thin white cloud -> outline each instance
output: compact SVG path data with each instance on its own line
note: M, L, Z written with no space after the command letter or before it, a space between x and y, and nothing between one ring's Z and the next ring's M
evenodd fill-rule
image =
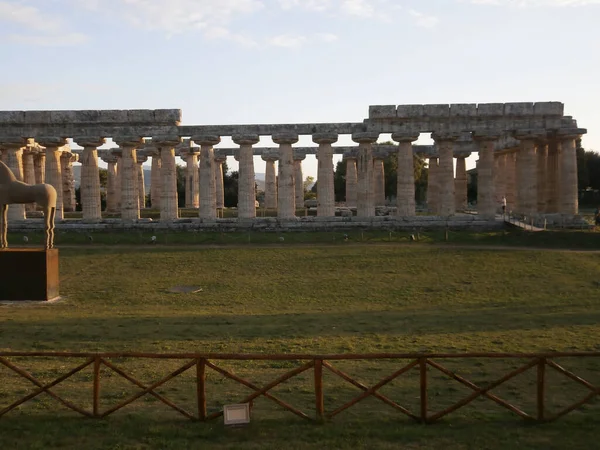
M0 35L0 38L8 40L12 42L36 45L53 46L76 45L87 41L87 36L81 33L70 31L69 28L62 18L42 11L36 7L28 5L20 1L0 1L0 22L12 23L27 31L23 33L15 33L9 32L8 34Z
M284 34L282 35L274 36L268 40L268 43L273 46L279 47L290 48L298 48L302 46L308 42L308 37L301 35L294 35Z
M420 27L427 28L432 28L436 26L439 22L439 18L416 11L411 9L409 13L415 20L416 25Z
M470 3L475 4L486 5L503 6L523 8L530 7L570 7L594 5L600 5L600 0L469 0Z

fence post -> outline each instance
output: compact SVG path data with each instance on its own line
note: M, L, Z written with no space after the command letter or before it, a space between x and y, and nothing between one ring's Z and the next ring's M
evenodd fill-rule
M545 399L545 376L546 358L540 358L538 362L537 369L537 421L544 421Z
M420 376L420 418L422 423L427 423L427 359L428 358L424 357L419 358Z
M100 368L101 358L97 354L94 358L94 364L93 369L94 373L93 384L93 416L98 418L99 414L99 404L100 382Z
M197 390L198 416L200 421L205 421L207 416L206 401L206 388L205 384L206 378L206 362L205 358L200 358L196 360Z
M314 359L314 372L315 394L316 410L317 420L322 421L324 420L324 404L323 381L323 360L319 359Z

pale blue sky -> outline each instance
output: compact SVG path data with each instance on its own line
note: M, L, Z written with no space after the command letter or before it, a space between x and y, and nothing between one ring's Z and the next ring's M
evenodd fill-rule
M0 0L0 109L83 109L182 108L184 124L331 122L360 121L367 116L369 104L468 103L526 101L563 101L566 114L572 115L590 132L584 139L585 148L600 150L600 133L595 126L600 120L600 25L600 0ZM316 162L312 159L305 161L305 174L316 175Z

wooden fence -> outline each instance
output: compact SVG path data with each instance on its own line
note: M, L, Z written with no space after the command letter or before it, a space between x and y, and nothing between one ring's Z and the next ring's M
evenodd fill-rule
M485 398L527 420L542 422L553 421L589 403L600 394L600 388L553 361L558 358L600 358L600 352L570 353L542 353L522 354L509 353L419 354L354 354L328 355L290 354L265 355L259 354L183 354L34 352L0 352L0 364L34 384L38 388L0 410L1 417L28 401L44 393L68 408L84 416L95 418L103 418L121 409L145 395L150 395L191 420L210 421L222 416L223 411L207 413L206 373L210 369L252 390L251 394L239 399L238 403L248 403L263 395L283 408L305 419L320 421L332 419L346 409L355 406L368 397L373 397L420 423L432 423L466 406L478 398ZM527 360L523 364L483 387L448 369L440 361L472 358ZM307 361L261 387L217 365L217 361ZM536 414L528 414L490 391L528 370L534 370L536 379ZM398 369L372 386L367 386L335 367L334 362L344 360L409 360ZM547 386L546 377L549 368L590 390L586 396L553 414L548 414L546 407ZM430 411L428 407L428 372L434 369L474 391L460 400L440 411ZM179 368L160 380L148 385L141 382L109 360L117 358L141 358L159 360L184 360ZM273 388L300 374L312 370L314 377L314 410L309 414L278 398L270 392ZM20 358L82 358L84 362L53 381L45 384L9 359ZM92 410L83 409L53 392L53 388L89 366L93 366ZM381 388L412 369L417 369L419 373L419 411L413 412L379 392ZM195 370L196 411L192 413L177 405L155 390L190 369ZM100 411L101 384L100 367L106 367L139 388L138 392L108 409ZM324 402L324 388L323 379L324 369L329 371L362 391L359 395L333 410L326 410Z

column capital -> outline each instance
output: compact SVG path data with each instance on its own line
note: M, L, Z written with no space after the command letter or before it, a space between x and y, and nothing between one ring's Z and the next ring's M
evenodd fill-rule
M352 160L356 160L358 156L356 150L350 150L352 151L347 151L343 153L343 160L348 160L348 159Z
M454 152L454 157L458 159L465 159L471 156L471 152L459 151L458 152Z
M391 137L393 141L400 142L412 142L416 141L419 137L419 133L393 133Z
M572 129L561 129L557 131L556 136L559 139L576 139L580 138L582 134L587 134L587 129L578 128L574 128Z
M19 138L17 137L15 138L6 138L1 141L0 142L0 147L7 149L19 149L27 146L27 140L23 138Z
M500 139L501 135L501 133L483 131L485 132L474 132L472 135L473 140L476 141L496 141Z
M379 133L377 132L357 132L352 134L352 140L357 143L364 143L366 144L371 143L371 144L376 142L379 137Z
M66 138L54 137L40 137L42 138L37 138L36 141L42 146L47 148L50 147L60 147L64 146L68 144L68 140Z
M118 159L116 155L113 155L109 153L108 153L101 156L102 161L103 161L106 163L117 163Z
M138 165L140 165L144 163L148 160L148 156L146 155L137 155L137 159L136 161Z
M298 134L292 133L280 133L272 135L272 139L275 143L280 144L293 144L297 142L299 138Z
M513 137L521 141L528 140L533 140L537 141L541 138L547 138L547 131L543 129L525 129L523 130L517 130L513 132Z
M196 147L190 147L188 148L179 150L179 156L182 158L186 159L191 156L198 156L200 153L200 148Z
M110 153L115 156L115 157L120 158L122 157L123 151L121 148L112 148L114 149L110 149Z
M338 138L338 134L336 133L328 133L324 132L326 133L317 133L313 134L312 139L314 143L321 144L331 144L337 142Z
M214 135L196 135L191 137L192 141L202 146L212 146L218 144L221 140L220 136Z
M275 154L263 153L261 156L261 158L265 161L269 161L274 162L279 160L279 157L276 155Z
M92 147L96 148L101 146L106 143L106 139L103 137L74 137L73 140L74 142L83 147Z
M254 145L258 143L260 139L259 135L250 134L246 134L244 135L236 135L232 136L232 139L235 144L240 145Z
M162 136L152 136L152 142L155 146L160 147L169 147L173 148L177 146L182 143L182 138L178 136L170 135L166 135Z
M433 140L437 142L444 141L455 141L459 139L461 135L459 133L443 132L433 132L431 136Z
M214 156L214 161L218 163L222 163L226 161L227 159L227 155L225 154L219 153L215 153Z
M375 149L373 152L373 159L376 160L385 160L389 155L390 154L386 151L379 149Z
M293 149L293 154L292 154L294 162L295 161L301 161L305 159L306 158L306 154L305 152L298 149Z
M142 137L128 136L121 136L119 137L113 137L113 141L118 145L122 147L133 147L137 148L145 143L144 139Z

